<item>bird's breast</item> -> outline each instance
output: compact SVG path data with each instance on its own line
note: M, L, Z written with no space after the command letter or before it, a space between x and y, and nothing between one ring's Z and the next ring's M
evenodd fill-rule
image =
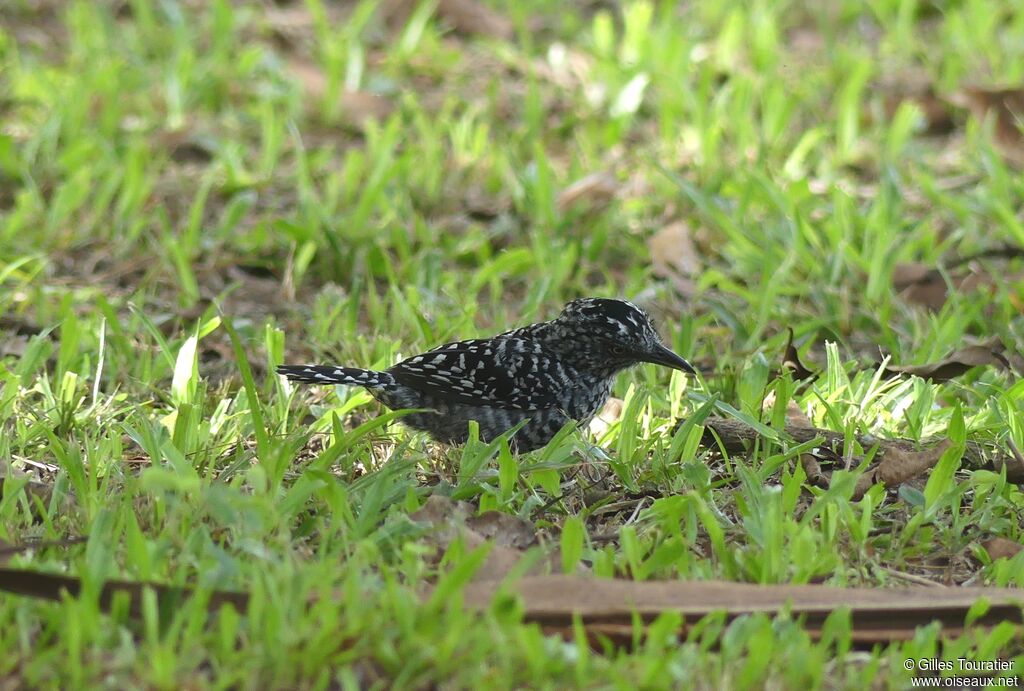
M572 417L578 420L584 420L593 416L603 405L610 394L613 382L612 378L583 378L578 379L572 389L570 399L565 407Z

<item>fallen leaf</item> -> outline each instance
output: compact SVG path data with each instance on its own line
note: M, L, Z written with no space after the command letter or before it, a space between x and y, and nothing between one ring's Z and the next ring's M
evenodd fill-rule
M46 482L40 482L31 475L7 464L0 464L0 498L4 498L5 491L10 492L20 484L19 489L24 490L26 497L37 499L43 506L48 505L52 497L53 485ZM66 495L66 500L71 501L70 495ZM35 502L30 502L31 506L35 506Z
M813 423L802 409L797 405L795 401L790 400L787 404L785 413L787 425L797 426L813 427Z
M18 316L8 314L6 315L0 315L0 330L7 331L20 336L33 336L43 331L43 329L31 321Z
M485 539L492 540L498 545L519 550L525 550L537 544L536 531L532 523L522 518L497 511L488 511L479 515L467 517L465 521L465 526Z
M1015 541L1000 537L993 537L980 543L986 551L992 560L1003 558L1009 559L1024 551L1024 546Z
M679 636L683 638L705 615L723 611L729 621L749 613L784 613L798 620L813 639L822 638L829 615L840 608L850 611L852 641L865 645L912 639L919 627L938 622L944 636L956 636L965 629L965 619L976 601L984 597L990 605L971 626L994 626L1005 621L1022 622L1021 593L1019 589L986 587L940 588L927 587L877 588L845 588L817 585L767 585L714 581L632 581L572 575L527 576L511 584L478 581L468 585L463 593L465 605L478 609L488 609L499 592L508 592L520 598L524 620L541 625L546 631L573 639L579 625L594 639L604 635L617 645L636 645L634 622L650 623L668 611L681 615Z
M925 121L925 133L931 135L949 134L956 129L956 122L950 102L936 92L934 86L929 85L924 91L914 96L913 100L920 109Z
M17 358L21 358L27 350L30 340L27 336L13 335L8 338L3 339L0 343L0 357L5 357L9 356Z
M493 194L487 192L479 186L471 186L463 197L463 206L470 217L479 220L491 220L511 211L513 207L511 197L507 193L501 192Z
M620 186L618 180L608 172L598 172L586 176L574 182L560 192L557 198L557 207L563 212L574 206L585 205L589 210L596 211L603 209L615 198Z
M791 372L794 379L800 381L816 376L815 373L806 368L801 362L796 348L793 343L794 339L794 333L792 327L787 330L789 334L783 357L783 366Z
M805 427L809 428L813 427L813 423L792 398L787 403L785 412L786 424L789 425ZM773 410L776 403L776 392L773 390L767 393L762 402L762 411L769 414Z
M975 118L982 121L991 116L994 122L994 138L999 151L1008 162L1019 167L1024 167L1024 94L1024 88L991 89L972 87L961 88L960 97L953 101L966 106Z
M1020 256L1021 249L996 248L979 254L959 259L953 258L948 261L949 270L945 275L937 269L920 263L902 263L894 265L893 276L893 286L903 300L938 311L944 305L951 291L965 293L985 289L992 290L997 285L1024 280L1023 274L998 272L996 276L977 260L986 258L999 259L1010 259Z
M173 161L180 164L195 163L206 163L212 160L217 151L218 145L215 138L203 132L198 128L190 124L174 130L167 130L155 135L152 139L156 145L166 150Z
M532 525L518 517L493 511L473 517L473 506L465 502L457 502L439 495L431 495L420 510L410 515L410 519L430 529L427 537L437 548L439 554L447 549L458 538L468 550L475 550L490 542L491 547L484 562L474 575L474 580L502 579L517 565L524 556L522 549L536 544L536 535ZM543 564L535 564L532 572L543 569Z
M890 378L905 375L912 375L938 382L944 382L961 375L976 367L983 366L992 366L1002 369L1010 369L1010 363L1001 352L1004 348L1001 342L991 343L986 344L970 345L955 351L947 357L937 362L918 365L887 366L883 373Z
M410 519L416 522L436 527L450 527L458 523L463 523L474 508L468 502L455 501L439 495L430 495L422 507L409 515Z
M924 306L934 310L940 309L946 302L948 289L946 280L938 270L919 263L901 263L895 265L893 271L893 285L902 298L907 302Z
M880 483L889 488L897 486L920 475L935 466L945 451L952 446L952 441L946 439L931 447L921 450L890 448L880 454L881 458L878 464L864 472L858 479L851 499L857 501L874 485Z
M883 110L887 122L892 120L903 103L911 103L917 106L924 125L924 133L928 135L937 135L948 134L956 129L955 106L949 99L938 93L930 80L930 76L925 70L912 69L899 71L883 79L876 87L883 95Z
M688 225L681 221L677 221L667 225L649 238L648 243L654 275L670 281L680 295L691 298L696 292L696 284L692 277L700 273L701 265Z

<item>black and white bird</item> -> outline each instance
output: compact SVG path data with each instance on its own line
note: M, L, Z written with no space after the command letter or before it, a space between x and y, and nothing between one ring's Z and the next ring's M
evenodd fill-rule
M477 420L481 439L488 441L526 420L511 440L516 450L523 452L543 447L570 419L586 425L608 398L616 374L639 363L653 363L696 374L688 362L663 345L647 313L628 301L602 298L584 298L569 302L555 319L526 326L489 338L452 342L407 359L382 372L350 367L306 365L282 365L275 371L294 382L364 386L376 399L391 409L430 409L404 416L403 423L430 434L435 440L450 444L464 443L468 436L468 421Z

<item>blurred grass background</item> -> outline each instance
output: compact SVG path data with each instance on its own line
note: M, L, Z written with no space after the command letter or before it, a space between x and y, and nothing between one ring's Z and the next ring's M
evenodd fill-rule
M950 465L932 479L852 500L852 479L825 492L808 487L791 445L767 439L743 457L699 447L700 427L674 427L712 395L745 420L769 421L793 404L816 425L844 433L923 439L946 435L999 448L1023 447L1019 347L1022 325L1024 10L997 0L688 3L660 2L231 2L5 0L0 15L0 539L13 544L85 534L84 546L22 553L16 564L69 572L94 585L112 576L251 591L257 604L247 615L211 615L196 601L169 617L100 616L94 597L51 605L4 598L0 612L0 674L31 686L274 687L634 685L798 686L905 683L904 657L1020 654L1019 631L979 631L939 648L937 629L871 654L850 651L849 622L838 617L834 636L818 643L786 619L751 617L677 645L651 638L630 653L596 654L522 624L511 601L479 616L463 612L457 594L471 572L472 554L455 543L438 564L435 545L409 517L433 493L529 520L545 545L557 544L600 576L888 585L922 579L944 584L1021 585L1021 555L993 558L981 544L994 535L1019 544L1024 495L1001 474ZM644 367L621 377L615 392L622 404L595 438L609 453L596 497L580 472L578 434L524 458L476 445L441 451L390 422L364 391L292 390L268 373L285 359L380 367L447 340L484 335L553 316L565 301L582 295L625 296L650 308L671 346L701 367L700 382ZM928 366L971 346L990 354L954 379L891 376L878 363ZM799 387L781 362L789 331L817 382ZM418 587L443 573L453 598L416 607Z

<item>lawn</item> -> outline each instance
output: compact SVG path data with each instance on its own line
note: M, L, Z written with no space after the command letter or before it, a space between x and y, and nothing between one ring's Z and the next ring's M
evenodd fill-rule
M689 618L668 607L603 628L581 616L573 598L600 604L610 585L718 581L765 586L914 587L941 600L975 586L1024 587L1024 383L1024 210L1024 5L994 0L613 2L379 1L3 0L0 20L0 590L46 590L24 572L66 576L77 585L40 599L0 593L0 686L7 688L139 688L908 687L912 678L962 659L1006 662L994 682L1018 682L1024 653L1020 616L993 622L978 604L944 627L891 602L882 614L899 635L867 639L842 601L823 622L787 610ZM545 449L517 456L503 440L447 448L409 430L360 388L294 386L272 372L279 363L333 363L379 369L439 344L553 318L567 301L582 296L626 297L648 309L668 345L700 370L697 378L647 364L620 375L602 417L583 430L567 427ZM544 623L515 583L550 573L570 584L563 612ZM186 589L136 588L142 581Z

